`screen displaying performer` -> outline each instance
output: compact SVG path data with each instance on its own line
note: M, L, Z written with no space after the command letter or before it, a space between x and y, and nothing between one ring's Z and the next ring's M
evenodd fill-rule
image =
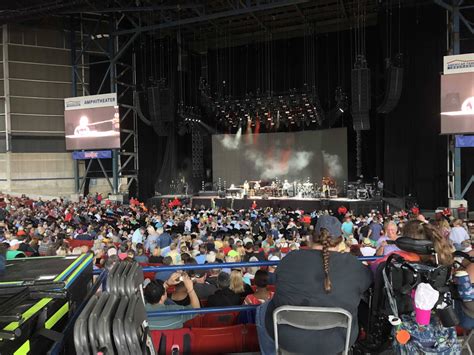
M241 185L243 181L262 181L269 182L275 179L291 182L298 180L321 182L323 177L331 177L339 186L343 186L343 182L347 179L347 133L346 128L312 131L287 132L252 134L246 134L240 131L232 135L212 135L212 144L213 177L216 181L220 179L236 185ZM287 192L291 187L287 186Z
M115 94L107 94L86 97L70 98L65 100L65 110L64 114L65 120L65 130L66 146L67 150L115 149L120 147L120 121L119 108L116 104L116 99Z

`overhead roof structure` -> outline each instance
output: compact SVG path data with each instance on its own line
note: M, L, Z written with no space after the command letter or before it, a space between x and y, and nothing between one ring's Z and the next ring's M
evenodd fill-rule
M138 0L129 1L123 0L58 0L54 1L28 0L6 0L0 2L0 24L14 22L46 20L52 17L80 14L84 17L125 16L132 20L133 26L122 28L118 34L138 32L151 32L157 35L163 35L180 29L182 36L192 38L198 42L206 42L212 46L221 46L223 42L228 45L228 39L232 38L232 45L240 44L270 35L273 39L283 36L300 35L306 31L321 33L347 29L375 24L381 3L374 0L206 0L195 1L187 0L180 1L172 0L168 1Z

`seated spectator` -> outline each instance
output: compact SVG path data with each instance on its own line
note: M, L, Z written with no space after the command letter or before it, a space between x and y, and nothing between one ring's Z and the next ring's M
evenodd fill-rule
M384 256L389 254L400 250L396 245L386 243L389 241L395 242L398 237L398 228L396 224L392 221L386 223L385 228L385 234L377 240L377 250L376 255L382 255Z
M9 241L9 247L6 253L6 260L13 260L13 259L26 257L26 256L23 251L18 250L20 245L20 243L17 239L13 239Z
M159 247L155 247L153 251L152 256L149 257L149 263L154 263L159 264L163 263L163 256L161 256L161 250Z
M268 267L268 284L271 285L275 285L276 281L275 273L277 269L277 265L273 265ZM269 261L279 261L280 259L278 256L274 255L273 255L269 257Z
M144 244L138 243L136 246L136 254L134 259L139 263L148 263L149 261L148 257L145 255L145 251L143 245Z
M230 290L237 294L242 298L243 298L252 293L254 293L253 292L249 284L245 283L242 274L242 270L237 268L231 270L230 279L230 287L229 285Z
M255 279L256 291L252 294L247 295L244 301L244 305L259 305L268 301L273 298L273 292L267 290L268 282L268 272L264 270L258 270L255 275Z
M449 234L449 238L450 240L453 244L457 251L458 250L462 250L469 246L470 246L470 237L466 230L463 226L463 223L461 219L457 219L453 221L453 226Z
M207 251L206 244L201 244L199 247L199 254L195 256L195 258L198 264L204 264L206 261L206 257Z
M195 270L194 273L194 288L199 299L202 300L207 300L209 296L214 294L217 290L217 287L213 284L207 282L207 276L204 270Z
M220 272L217 278L217 284L218 290L212 295L208 296L208 307L229 306L241 305L241 297L237 294L230 290L230 286L231 278L229 274L224 272Z
M188 294L187 290L184 284L184 282L179 282L175 287L175 289L170 298L176 305L186 306L190 305L190 298ZM198 298L199 300L199 295Z
M254 280L256 272L259 270L259 267L249 267L247 268L246 269L246 273L244 274L244 278L246 278L249 280ZM249 260L249 262L258 262L258 259L255 257L251 257Z
M173 273L167 281L155 280L150 282L144 289L144 295L146 303L145 307L147 312L151 312L163 310L181 310L195 308L200 308L199 300L193 288L193 283L187 274ZM185 315L175 315L155 317L148 317L149 326L151 330L179 329L183 327L183 323L195 317L196 316L187 314ZM183 278L182 284L183 284L190 299L190 306L172 305L166 305L167 295L166 291L169 286L177 285L181 281L178 279L182 276Z
M420 240L431 240L433 243L434 249L437 255L437 260L440 265L450 266L454 263L453 254L454 248L450 246L448 241L440 232L436 227L428 223L422 222L418 220L410 220L405 225L402 231L402 236ZM395 253L401 256L407 261L431 263L435 262L433 255L420 255L415 253L403 251L398 251ZM371 270L375 272L379 264L387 260L388 255L383 258L377 260L371 264Z
M260 345L262 353L273 353L274 349L273 320L272 316L275 309L284 305L328 307L340 307L350 312L353 316L351 336L351 344L355 343L358 333L357 311L362 295L371 283L371 272L357 258L350 254L337 252L337 247L342 241L340 222L333 216L320 216L316 228L311 249L300 250L289 253L281 262L277 270L277 289L272 300L263 304L257 311L256 319ZM345 344L345 329L339 328L321 331L301 330L282 324L279 339L280 346L288 352L306 354L314 354L316 349L319 354L335 354L343 351Z
M174 273L171 271L157 271L155 275L155 279L164 281L169 279L169 277ZM163 260L163 265L165 266L169 266L172 264L172 260L170 256L166 256Z
M207 282L216 287L216 290L218 287L218 282L217 284L218 276L221 271L220 269L211 269L209 270L209 274L207 277Z

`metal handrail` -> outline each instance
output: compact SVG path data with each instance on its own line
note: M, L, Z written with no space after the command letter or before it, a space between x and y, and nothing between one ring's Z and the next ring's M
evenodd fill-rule
M273 261L249 262L222 263L198 264L194 264L166 266L146 266L142 268L144 272L157 272L166 271L189 270L197 270L218 269L227 268L250 267L261 267L277 265L280 263L280 260ZM374 261L381 258L383 256L375 256L367 257L363 256L358 258L360 262L369 262ZM98 270L94 270L94 274L97 275L103 271L100 269Z
M170 310L148 311L147 313L148 317L153 317L174 315L193 314L205 314L209 313L230 312L251 311L256 309L259 306L255 305L242 305L238 306L218 307L195 308L178 310Z

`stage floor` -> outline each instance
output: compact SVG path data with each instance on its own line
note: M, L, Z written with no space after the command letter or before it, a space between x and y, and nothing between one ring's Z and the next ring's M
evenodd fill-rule
M364 200L341 198L322 199L314 198L284 197L271 197L263 199L261 196L245 199L243 198L221 197L211 195L207 196L188 196L191 200L192 206L199 208L199 207L210 208L212 199L214 199L217 207L222 208L231 208L235 210L245 209L249 209L255 200L258 208L263 208L267 207L278 208L284 208L293 210L300 209L304 211L325 210L331 210L336 212L339 207L344 206L355 214L366 214L373 210L383 211L383 201L378 199ZM177 197L181 199L184 196L168 195L154 197L148 200L150 205L160 206L163 199L167 202Z

